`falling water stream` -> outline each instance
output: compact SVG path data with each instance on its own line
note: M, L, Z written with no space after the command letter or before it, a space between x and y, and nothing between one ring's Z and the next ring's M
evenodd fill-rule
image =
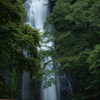
M39 29L40 29L41 32L44 32L43 27L45 20L46 22L46 17L48 16L50 12L49 9L50 11L49 4L49 0L26 0L26 2L24 4L26 13L27 13L26 21L25 24L30 24L28 25L34 28ZM62 89L66 91L70 94L73 94L72 87L70 82L70 78L67 78L64 72L62 72L62 75L57 74L55 75L51 75L51 77L46 76L47 81L46 79L47 82L49 78L53 78L59 83L55 85L53 83L52 86L45 89L43 89L44 80L42 83L41 88L41 93L40 100L62 100L60 94L61 94L60 90ZM29 72L25 72L24 70L23 74L22 89L22 99L25 100L29 100L30 96L29 83L30 78L29 77ZM52 48L53 44L52 42L48 42L50 43L42 44L44 43L40 44L43 46L40 48L43 50L48 50L48 48L44 46L43 45L51 46ZM46 67L46 69L52 70L53 66L52 60ZM46 62L53 59L50 57L46 57L45 59L45 63ZM58 71L59 71L59 67L61 67L61 65L59 64L55 66L57 70ZM23 49L23 53L27 58L28 54L27 56L27 51L24 51ZM66 80L68 84L68 88L66 88ZM43 38L43 42L44 41L48 38ZM63 88L61 87L62 85L63 87ZM62 84L63 83L65 84Z
M27 16L25 24L30 24L28 25L34 28L40 29L41 32L45 31L43 29L44 21L45 23L46 19L47 15L51 12L49 12L49 0L26 0L26 2L24 3L26 14L27 12ZM57 100L56 90L56 86L55 85L51 85L53 86L46 88L48 89L43 89L43 84L42 82L41 89L41 100ZM22 99L26 99L30 96L29 95L28 93L26 97L25 93L26 94L25 90L26 91L28 92L29 91L29 87L26 86L25 83L25 82L28 84L26 85L30 84L26 82L27 81L29 81L29 74L26 72L24 72L23 75L23 82L22 86L23 84L22 93ZM50 69L51 70L53 66L52 64L51 68L48 64L47 69ZM44 44L41 44L42 46L41 50L42 49L46 49L44 50L48 49L42 45ZM48 45L52 46L52 43L47 43L49 44L45 44ZM24 50L25 55L27 56L26 52ZM48 57L49 61L51 58L52 57ZM54 77L53 74L51 77L55 78ZM43 40L45 40L44 38ZM27 89L25 88L27 87ZM46 60L47 62L47 59Z

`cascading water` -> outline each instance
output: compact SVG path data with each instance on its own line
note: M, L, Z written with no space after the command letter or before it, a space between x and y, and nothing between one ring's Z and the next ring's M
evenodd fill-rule
M45 31L43 29L44 22L46 21L47 14L48 15L50 13L49 10L49 0L26 0L26 3L25 1L24 5L26 9L25 10L27 14L27 16L25 24L29 24L29 26L39 29L40 29L41 32ZM72 87L70 81L70 77L66 77L65 73L63 71L62 74L56 74L56 78L55 75L51 75L51 77L46 76L46 80L47 82L50 78L54 78L57 82L59 84L53 85L52 86L47 88L48 89L43 89L44 81L43 82L41 86L41 96L40 100L61 100L65 99L61 97L64 92L65 94L66 95L66 93L71 94L69 95L73 94ZM29 73L24 71L23 74L22 91L22 99L26 100L25 99L29 100L30 96L29 85ZM44 45L52 46L52 42L51 42L44 44L42 42L41 46L42 45L41 49L44 50L48 50L48 48L43 46ZM52 61L46 66L46 70L47 69L51 70L53 67ZM56 64L55 66L54 64L55 70L56 68L58 72L60 70L58 69L62 66L60 64ZM45 63L52 59L51 57L47 57L46 56L44 64ZM23 50L24 55L27 56L27 52ZM43 41L47 40L47 38L43 38ZM68 85L68 87L66 87L66 82ZM67 96L62 96L64 97L67 98L65 97ZM45 75L42 76L45 77Z
M39 29L41 29L42 31L44 23L48 14L49 14L49 1L47 0L27 0L24 4L24 5L26 9L25 10L27 13L27 17L26 24L28 24L32 27Z
M29 83L30 79L29 74L29 72L23 71L22 84L22 99L25 100L29 100L30 96ZM23 50L23 54L27 57L27 51Z
M43 82L41 88L41 100L57 100L56 87L54 84L50 85L52 86L45 89L43 89L43 85L44 85L45 81L48 81L50 78L54 78L55 80L55 78L54 74L51 74L49 78L48 76L46 77L45 76L45 75L42 76L46 78L47 79L44 81ZM53 66L52 62L49 62L49 63L46 67L45 69L48 70L52 70ZM48 61L52 59L51 57L47 57L49 58L45 60Z
M29 26L39 29L40 29L41 32L43 32L43 26L47 16L49 13L49 1L47 0L27 0L24 4L25 8L26 8L25 10L27 14L27 19L25 24L29 24ZM51 85L53 86L46 88L48 89L43 89L43 84L42 82L41 91L41 100L57 100L56 89L55 85ZM29 95L26 97L25 96L25 86L24 82L25 82L24 80L25 78L28 74L25 72L24 71L23 78L24 83L23 81L22 99L26 99ZM46 68L51 70L53 68L53 64L50 68L49 64ZM42 49L48 50L47 49L47 48L42 46L41 50ZM52 43L47 43L49 44L45 44L51 46L52 46ZM54 78L54 75L52 75L51 78ZM49 57L49 60L53 58ZM46 61L48 61L47 58ZM47 39L42 39L45 40ZM42 43L41 45L43 45Z

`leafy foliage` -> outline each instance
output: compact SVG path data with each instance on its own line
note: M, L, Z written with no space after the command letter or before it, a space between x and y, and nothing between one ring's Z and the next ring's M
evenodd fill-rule
M55 50L52 49L48 51L53 53L49 54L52 55L55 62L59 62L63 66L62 69L67 70L65 69L69 69L72 74L76 77L82 87L79 92L75 95L72 96L72 98L79 100L99 100L99 85L95 86L95 84L99 84L99 45L96 44L100 43L100 30L99 32L100 24L99 26L100 18L99 20L100 14L100 8L99 10L100 4L100 0L57 0L54 7L53 8L52 13L47 17L47 21L45 23L45 27L47 27L50 25L48 24L53 24L55 28L55 31L48 32L45 34L52 36L53 33L53 38L50 40L53 40L55 48ZM95 47L93 50L93 46L98 45ZM90 68L88 67L91 66ZM92 93L92 97L91 95Z
M27 25L23 25L23 17L25 14L23 11L24 8L21 0L0 0L0 85L0 98L13 98L11 94L12 94L10 89L11 88L13 88L16 92L16 87L11 85L11 87L10 88L8 87L6 85L5 86L3 81L5 76L6 78L7 76L7 71L9 71L9 73L17 73L17 72L21 73L25 70L30 72L30 77L32 78L33 75L37 75L40 67L39 58L37 54L37 50L36 47L39 46L40 37L39 35L39 31L30 27ZM27 51L27 54L28 56L26 56L21 52L25 52L23 51ZM14 81L11 77L11 83L12 85ZM30 56L28 55L32 55Z
M88 58L88 60L87 60L91 66L90 65L89 70L91 73L93 78L92 79L88 87L84 89L86 89L88 91L93 90L92 96L94 97L92 98L99 100L100 96L100 90L99 92L100 88L100 84L99 86L100 82L100 54L99 56L100 52L100 44L97 44L94 48L94 50L93 50Z

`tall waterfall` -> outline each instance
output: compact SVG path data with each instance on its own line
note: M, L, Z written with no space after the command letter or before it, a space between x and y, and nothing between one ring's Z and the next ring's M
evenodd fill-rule
M40 100L64 100L66 97L66 95L72 95L73 93L72 87L70 81L70 74L69 77L66 77L65 72L64 74L63 70L61 74L52 75L49 77L44 75L42 76L46 78L46 81L43 81L41 87L41 91ZM25 24L30 24L28 25L34 28L40 29L41 32L44 32L43 27L44 23L46 20L47 15L50 13L49 10L49 0L26 0L26 3L25 1L24 5L26 9L25 10L27 14L26 20ZM29 100L30 96L29 85L29 73L24 71L23 74L22 91L22 99L26 100L25 99ZM50 61L49 64L47 64L46 69L47 71L47 69L51 70L54 67L58 72L61 65L59 64L57 64L53 66L53 65L52 61L49 60L53 59L50 57L46 57L44 62L46 63L47 62ZM49 80L49 78L53 78L59 83L55 85L53 83L52 86L45 89L43 89L43 86L45 82ZM42 45L44 45L53 46L53 43L51 42L47 43L43 43L41 44L42 46L41 49L44 50L48 50L48 48ZM27 56L27 52L25 51L23 51L24 55ZM49 38L43 38L43 41L47 40ZM43 65L43 62L42 63Z
M26 9L25 10L27 13L27 17L26 24L28 24L32 27L39 29L41 29L42 31L44 23L48 14L49 14L49 1L47 0L26 0L26 3L25 1L24 5Z
M49 11L49 0L26 0L25 4L24 2L25 9L26 7L25 11L27 12L27 16L25 24L29 24L29 26L39 29L43 32L43 26L47 16L50 12ZM53 86L46 88L48 89L43 89L43 84L42 82L41 91L41 100L57 100L56 90L56 86L55 85L51 85ZM24 82L26 82L25 79L26 81L28 77L29 79L28 74L29 73L24 72L23 77L23 84L22 95L22 99L26 99L29 95L28 94L25 98L25 86L26 86ZM52 69L53 65L50 67L48 64L47 69ZM42 46L41 50L42 49L47 49L47 48ZM50 44L45 44L48 45L52 45L52 43L48 43ZM51 77L55 78L54 77L53 74ZM50 61L51 57L49 57L49 59ZM45 40L44 38L43 40ZM43 45L42 43L41 45ZM27 88L26 90L28 90Z
M45 81L47 81L51 78L54 78L55 80L55 74L51 74L51 76L49 77L47 76L46 78L45 75L43 76L47 79L42 83L41 90L41 100L57 100L56 86L57 85L52 84L51 87L49 87L45 89L43 89L43 84L44 86ZM46 67L46 69L51 70L52 70L53 66L52 62L50 62ZM45 60L47 61L51 59L53 58L49 57L48 56L48 59Z

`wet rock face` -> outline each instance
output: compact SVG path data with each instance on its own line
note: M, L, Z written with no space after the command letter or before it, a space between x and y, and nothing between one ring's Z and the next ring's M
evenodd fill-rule
M67 75L63 72L65 71L61 71L59 77L60 75L60 96L61 94L60 100L64 100L68 97L73 94L73 88L71 82L71 78L69 74Z
M28 0L22 0L23 4L24 3Z
M57 93L57 97L58 95L60 99L56 99L59 100L64 100L71 95L73 95L73 94L78 92L76 91L78 91L80 87L77 80L75 78L70 72L68 69L64 70L65 71L61 70L60 71L61 65L60 64L56 64L55 66L54 64L54 68L60 73L57 73L55 76L55 80L56 78L57 83L60 83L56 85Z
M17 73L17 79L18 77L17 82L17 99L21 100L20 99L22 98L22 74L21 73Z

